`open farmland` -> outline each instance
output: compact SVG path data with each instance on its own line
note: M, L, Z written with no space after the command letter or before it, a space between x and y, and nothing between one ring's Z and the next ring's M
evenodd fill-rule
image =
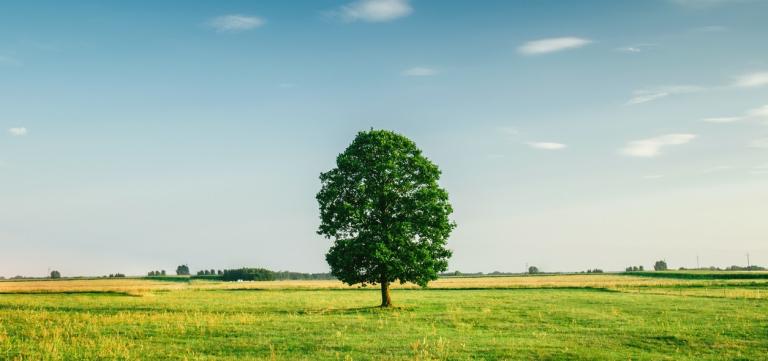
M561 275L514 277L442 278L423 289L410 285L396 286L392 292L395 309L376 308L379 289L350 287L335 281L279 281L265 282L163 281L140 279L112 279L0 282L0 360L91 360L102 359L139 360L169 359L174 360L358 360L377 359L452 360L475 359L624 359L641 360L762 359L768 352L768 279L668 278L622 275Z

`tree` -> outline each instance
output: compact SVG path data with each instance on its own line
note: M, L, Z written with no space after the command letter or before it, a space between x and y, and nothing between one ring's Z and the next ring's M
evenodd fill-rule
M186 265L179 265L176 270L176 274L179 275L188 275L190 274L189 267Z
M166 274L166 271L164 270L162 270L160 274L163 276L167 275Z
M391 306L389 287L392 282L412 282L424 287L446 269L452 252L445 247L447 239L456 224L448 218L452 211L447 192L439 186L438 181L441 173L437 166L424 156L412 140L391 131L371 129L357 134L356 138L336 160L336 168L320 175L322 187L316 197L319 204L321 223L317 233L335 242L325 256L334 277L348 284L379 284L381 288L382 308Z
M664 271L668 269L668 267L666 261L662 260L658 261L656 261L654 265L654 270L657 271Z
M61 275L59 271L55 270L53 271L51 271L50 276L51 279L57 279L61 278Z
M540 273L540 270L535 266L530 266L528 269L528 273L531 274L536 274Z

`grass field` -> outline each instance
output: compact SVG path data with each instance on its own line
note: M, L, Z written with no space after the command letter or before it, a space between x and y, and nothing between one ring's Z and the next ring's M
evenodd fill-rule
M113 279L0 282L0 360L365 360L376 359L449 360L483 359L492 360L602 359L607 360L759 360L768 358L768 279L673 278L621 275L562 275L525 277L447 278L433 282L428 290L405 285L391 291L397 308L378 309L378 289L349 287L334 281L285 281L226 283L206 281L176 282L135 279Z

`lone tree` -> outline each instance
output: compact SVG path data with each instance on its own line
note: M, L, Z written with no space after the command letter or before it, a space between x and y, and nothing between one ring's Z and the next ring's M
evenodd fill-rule
M176 270L176 274L179 275L190 275L190 271L188 266L186 265L179 265Z
M50 276L51 279L57 279L61 278L61 275L59 271L55 270L53 271L51 271Z
M447 239L456 224L448 218L452 211L447 192L439 186L438 181L441 173L437 166L424 156L412 140L391 131L373 129L358 133L351 145L336 158L336 168L320 175L322 186L316 198L319 204L321 223L317 233L335 241L326 256L332 275L350 285L380 283L382 308L391 306L389 287L392 282L412 282L424 287L446 269L452 252L445 248Z
M656 261L654 265L654 270L657 271L664 271L668 269L668 267L666 261L662 260L658 261Z

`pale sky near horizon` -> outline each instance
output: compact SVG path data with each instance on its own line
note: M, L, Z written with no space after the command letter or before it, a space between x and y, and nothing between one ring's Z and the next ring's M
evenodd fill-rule
M65 275L142 274L188 262L192 270L249 266L308 272L327 272L324 256L331 243L316 234L318 174L333 167L335 158L361 129L392 129L412 139L443 171L442 183L450 194L458 226L448 243L454 251L449 270L522 272L528 263L546 271L619 270L665 258L672 267L714 266L745 265L748 252L753 264L768 264L768 0L528 1L319 0L315 1L75 1L6 1L0 4L0 276L43 276L51 268Z

